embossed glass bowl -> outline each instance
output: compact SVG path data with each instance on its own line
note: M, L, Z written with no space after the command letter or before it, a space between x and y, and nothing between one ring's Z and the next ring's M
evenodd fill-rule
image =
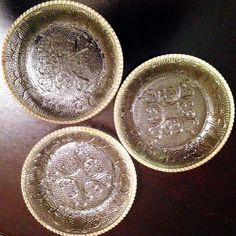
M103 109L111 100L117 91L120 84L123 70L123 59L121 47L117 37L110 25L97 12L86 6L75 2L67 1L51 1L36 6L30 9L17 19L10 29L4 45L3 56L3 67L6 81L10 89L19 102L29 111L41 118L52 122L61 123L73 123L85 120L93 116Z
M142 64L133 71L124 82L121 87L116 98L114 111L115 123L118 135L122 143L132 156L148 167L162 171L175 172L188 170L196 167L210 160L224 145L231 131L234 118L234 101L230 90L225 80L217 70L207 63L202 60L192 56L177 54L171 54L154 58Z
M50 230L61 235L99 235L109 230L117 225L127 214L134 200L136 189L136 174L133 162L126 151L119 142L110 136L98 130L84 127L71 127L62 129L50 134L41 140L32 150L29 154L24 164L21 179L21 186L24 199L28 208L34 217L44 226Z

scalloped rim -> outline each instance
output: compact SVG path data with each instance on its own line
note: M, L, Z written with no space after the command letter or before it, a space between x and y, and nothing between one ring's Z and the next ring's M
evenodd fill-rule
M51 133L46 136L39 141L33 148L28 155L23 166L21 176L21 189L24 201L26 205L30 212L39 223L46 228L51 231L60 235L65 236L96 236L104 233L110 230L120 223L123 220L130 210L135 198L137 187L137 177L134 165L132 160L128 153L120 143L116 139L105 133L99 130L92 128L79 126L77 127L69 127L58 130ZM25 176L27 173L26 168L28 164L39 150L46 144L51 140L57 137L66 134L80 133L78 132L85 132L93 135L98 136L104 139L114 147L122 156L127 162L132 178L133 183L130 188L132 189L130 196L129 202L125 210L118 219L114 221L111 225L97 232L92 233L88 234L70 234L59 231L48 225L39 218L34 211L29 202L27 196L25 188Z
M231 91L227 83L221 74L212 66L208 63L196 57L188 55L182 54L169 54L155 57L143 63L131 72L121 86L117 94L114 107L114 118L116 130L119 138L121 142L126 149L131 155L133 157L142 164L152 169L153 169L165 172L181 172L193 169L202 165L207 162L211 159L219 152L226 142L231 132L233 126L235 113L235 109L233 96ZM146 161L133 150L126 141L121 130L121 120L119 115L119 111L121 107L121 103L123 96L126 92L127 87L135 78L140 72L149 67L153 64L161 60L169 60L171 59L179 59L192 60L211 71L217 76L222 83L227 93L229 98L230 112L229 124L224 137L220 143L212 153L208 156L202 160L197 163L185 167L177 168L167 168L159 167L150 163Z
M91 8L83 4L71 1L63 0L53 0L55 1L45 2L37 5L29 9L17 18L14 22L9 29L3 45L2 56L3 73L3 77L11 93L20 106L24 108L28 112L33 115L43 120L54 123L61 124L72 124L84 121L95 116L100 112L109 104L116 94L119 87L122 79L124 62L123 57L122 49L118 38L112 27L110 25L100 14ZM47 116L40 115L40 113L35 112L26 104L18 98L17 94L14 89L9 83L7 77L5 56L6 54L6 50L7 46L12 34L17 28L24 19L26 17L34 11L39 9L43 7L52 6L54 5L67 5L77 7L86 11L94 15L97 19L97 21L101 22L102 26L107 29L109 37L113 38L115 42L116 47L117 59L117 69L118 73L116 73L116 77L114 80L114 87L107 98L103 102L97 109L86 116L82 117L83 118L79 117L75 119L67 120L62 120L55 118L51 118Z

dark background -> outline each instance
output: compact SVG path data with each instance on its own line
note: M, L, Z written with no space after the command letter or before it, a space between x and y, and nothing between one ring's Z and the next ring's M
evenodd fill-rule
M137 66L151 57L169 53L184 53L199 57L207 61L218 69L223 75L229 84L234 94L236 93L236 0L188 0L184 1L162 0L110 0L80 0L99 11L109 22L117 33L123 49L125 63L124 78ZM118 236L206 236L236 236L236 163L235 159L236 147L236 133L234 129L228 141L215 158L199 168L183 173L172 174L155 171L143 166L134 160L138 176L138 186L137 197L131 210L125 219L116 227L105 235ZM31 148L45 135L52 131L65 126L52 124L38 119L30 115L15 102L2 79L2 68L0 67L1 76L0 81L0 232L10 236L49 236L54 234L48 231L38 224L30 214L23 201L20 189L20 174L23 163ZM29 0L0 0L0 45L1 49L7 29L14 20L28 8L43 1ZM102 113L82 124L98 128L116 136L113 121L113 102L108 106Z

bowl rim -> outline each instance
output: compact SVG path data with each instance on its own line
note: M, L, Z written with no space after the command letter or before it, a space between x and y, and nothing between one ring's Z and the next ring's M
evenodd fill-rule
M33 115L45 121L58 124L73 124L87 120L93 117L105 109L115 96L118 90L122 80L124 63L123 54L120 42L115 32L112 27L107 21L104 17L94 10L86 5L77 2L65 0L53 0L36 5L32 7L19 16L13 23L8 30L3 44L1 61L3 66L3 79L9 88L10 92L13 96L15 101L28 112ZM56 5L63 5L76 7L81 10L83 10L94 17L102 26L106 31L109 37L113 39L115 43L115 62L117 65L117 72L114 77L113 88L109 93L109 94L100 105L96 107L94 111L82 117L78 116L72 119L62 119L55 117L57 116L44 115L40 112L34 111L23 99L19 98L18 94L15 90L13 86L9 83L8 78L6 60L5 58L7 54L7 46L10 40L12 35L18 27L24 20L26 18L35 11L43 8L47 8Z
M60 235L65 236L75 236L73 235L82 236L96 236L104 233L110 230L119 224L126 216L130 210L133 204L136 195L137 187L137 176L134 164L129 154L126 150L116 139L102 131L96 129L83 126L68 127L57 130L47 135L38 142L32 149L28 155L24 163L21 173L21 190L24 201L28 209L35 219L43 226L49 230ZM26 189L26 184L25 177L27 174L27 167L34 157L37 152L46 144L56 138L61 136L65 134L74 134L81 132L88 133L95 136L99 136L112 145L121 155L127 164L127 168L129 169L132 180L130 187L131 191L129 195L129 202L127 206L120 216L110 225L96 232L85 234L77 234L65 233L58 230L49 225L42 220L37 215L32 208L27 196Z
M202 165L207 162L215 156L222 148L228 139L230 135L233 126L235 114L235 108L233 96L229 86L226 81L223 77L215 68L205 61L197 57L189 55L183 54L168 54L155 57L146 61L134 69L127 77L121 86L118 92L115 100L114 111L114 122L118 137L122 144L130 154L134 158L143 165L152 169L164 172L181 172L193 169ZM121 130L122 125L121 120L119 113L121 106L121 102L124 94L126 93L127 87L142 71L148 68L157 63L163 62L167 62L173 60L173 61L177 59L182 59L190 61L193 61L199 65L205 68L212 73L221 81L224 88L229 98L230 114L228 126L224 136L222 140L212 152L206 157L197 163L191 164L187 166L175 168L170 168L160 167L157 165L152 164L144 160L140 154L139 156L128 143L125 138Z

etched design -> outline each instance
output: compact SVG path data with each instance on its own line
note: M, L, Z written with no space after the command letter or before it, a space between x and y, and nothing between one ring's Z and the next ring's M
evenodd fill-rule
M169 147L174 145L175 147L183 144L196 136L201 129L205 120L206 112L206 107L205 100L200 90L195 83L191 82L188 78L181 77L177 77L175 84L172 84L169 78L165 76L163 76L146 85L139 93L137 97L136 102L133 108L135 124L140 131L140 135L144 136L149 136L153 139L150 141L155 143L159 146ZM195 105L200 101L202 105L200 108ZM176 139L171 142L168 140L171 138Z
M80 91L85 90L99 79L103 69L103 54L97 43L85 30L65 24L54 24L49 26L47 30L44 30L41 34L36 37L34 44L35 45L31 57L33 67L36 72L38 86L45 92L54 92L60 90L69 90L73 87Z
M97 150L94 146L83 142L79 143L69 143L57 149L51 156L47 169L46 185L52 190L52 199L55 201L54 195L57 196L57 205L67 205L71 208L71 212L74 209L88 209L94 207L104 201L108 196L112 187L112 181L113 169L112 164L107 157L101 150Z
M32 42L31 50L27 52L27 61L26 68L33 86L37 92L36 99L42 98L41 102L43 107L50 107L61 114L66 113L69 111L74 113L83 112L98 104L94 97L95 91L98 87L103 77L105 66L103 53L97 41L87 32L83 29L72 25L61 23L55 23L48 26L48 28L39 33Z
M195 125L199 124L194 108L194 102L192 98L194 94L194 87L187 79L176 86L170 86L155 90L153 89L146 89L143 93L139 98L146 107L145 111L148 113L147 118L148 116L149 130L153 135L156 129L158 139L161 139L163 135L171 136L174 134L180 133L185 131L195 133L195 131L191 129L185 129L184 122L191 122Z

